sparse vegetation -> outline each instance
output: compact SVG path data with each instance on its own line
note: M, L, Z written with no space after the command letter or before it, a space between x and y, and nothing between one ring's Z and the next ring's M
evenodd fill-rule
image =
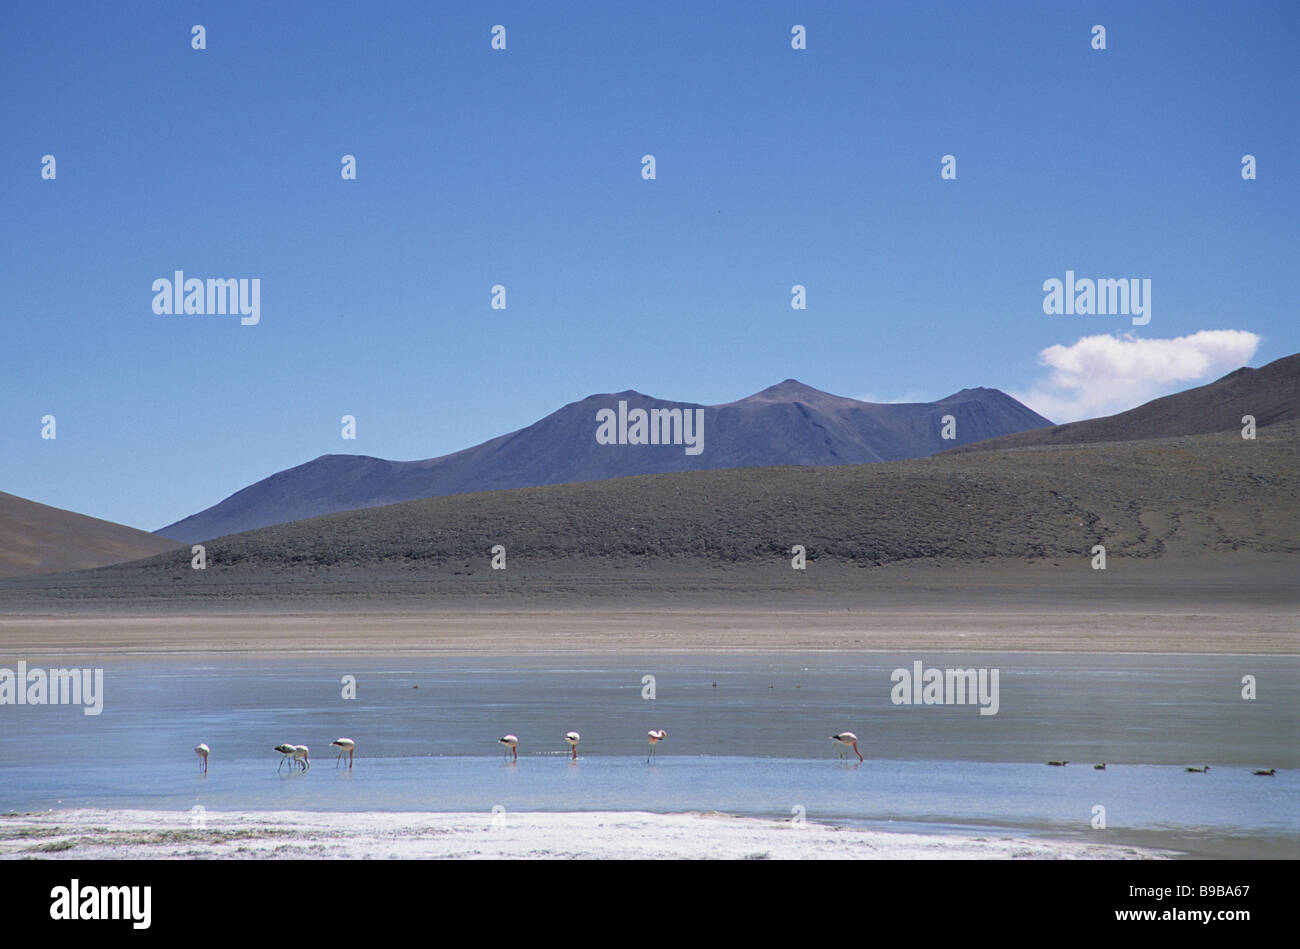
M663 579L662 587L688 593L723 572L737 590L749 583L818 583L818 576L905 562L945 563L1079 561L1094 543L1105 543L1109 557L1149 559L1238 552L1300 554L1300 420L1262 428L1256 441L1243 441L1237 432L1135 442L981 452L860 466L757 468L678 473L428 499L304 520L209 541L207 570L196 578L186 555L173 554L72 574L0 581L0 610L24 598L181 603L239 601L258 596L391 597L414 593L492 597L519 590L562 591L572 580L593 589L630 580ZM788 552L794 542L807 547L809 571L791 572ZM489 570L489 549L498 542L509 550L508 571Z

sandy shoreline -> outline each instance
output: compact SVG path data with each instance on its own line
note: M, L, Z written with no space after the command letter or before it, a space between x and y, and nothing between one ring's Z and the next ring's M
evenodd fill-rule
M965 612L762 611L737 610L618 610L327 614L323 613L186 616L0 616L0 649L12 656L44 659L162 657L479 655L492 656L604 653L791 651L1002 651L1300 655L1300 637L1294 612L1256 611L1248 614Z
M837 825L740 817L723 814L621 812L417 813L264 811L208 812L85 809L0 817L0 859L369 859L380 858L467 859L1157 859L1172 856L1171 852L1133 847L1024 837L879 832Z
M299 579L282 590L271 584L263 596L247 586L222 587L216 575L201 581L209 596L148 596L129 590L9 590L0 585L0 651L19 656L190 657L385 655L521 655L776 650L1069 652L1300 655L1300 581L1293 558L1224 555L1214 560L1115 563L1105 572L1050 563L945 567L917 565L864 570L821 567L810 578L785 576L793 571L716 570L686 574L626 571L600 579L573 568L574 589L556 594L554 577L534 583L525 572L502 581L491 595L470 595L461 587L440 588L426 577L406 573L388 583L369 576Z

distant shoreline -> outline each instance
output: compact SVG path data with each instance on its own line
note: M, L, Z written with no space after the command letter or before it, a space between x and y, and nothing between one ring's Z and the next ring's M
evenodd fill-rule
M1089 618L1034 614L897 614L856 617L846 613L711 611L674 612L588 610L571 612L495 612L323 614L246 614L222 616L0 617L0 652L21 657L170 658L174 659L354 655L537 656L572 654L864 652L1006 652L1293 656L1298 654L1293 614L1270 614L1251 618L1196 615L1197 628L1189 630L1188 617L1163 614L1110 615L1104 632L1089 627Z
M105 582L77 588L59 580L0 583L0 657L161 657L322 656L348 654L497 656L593 653L800 651L916 652L920 651L1300 655L1300 573L1295 556L1238 553L1194 559L1112 559L1107 571L1090 570L1087 559L966 565L912 564L863 569L834 563L810 564L807 570L738 567L594 570L575 564L560 572L511 568L510 574L466 579L452 588L406 570L391 577L360 571L285 580L226 580L214 569L194 581L196 593L163 593Z
M205 600L130 595L110 599L107 590L81 596L28 590L21 601L0 587L0 656L219 657L346 654L500 656L593 653L800 651L915 652L920 651L1300 655L1300 585L1294 557L1227 556L1205 561L1113 561L1107 572L1052 564L884 567L873 570L809 568L806 577L777 572L729 571L691 575L692 587L682 589L682 577L643 575L577 578L587 592L530 596L527 576L509 577L497 594L472 596L423 588L415 578L396 588L362 578L338 581L340 593L329 596L330 583L306 581L265 597L217 590Z

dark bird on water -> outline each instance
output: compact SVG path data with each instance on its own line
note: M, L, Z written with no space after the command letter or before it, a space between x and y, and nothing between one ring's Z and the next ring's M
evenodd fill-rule
M1210 770L1209 766L1205 766L1201 768L1187 767L1186 766L1185 771L1191 773L1205 773Z
M1064 766L1068 764L1068 761L1050 761L1046 763L1051 766Z
M1266 770L1256 770L1252 772L1254 775L1261 776L1275 776L1275 769L1268 769Z
M1094 767L1095 770L1106 770L1106 763L1102 763L1098 764L1095 764Z

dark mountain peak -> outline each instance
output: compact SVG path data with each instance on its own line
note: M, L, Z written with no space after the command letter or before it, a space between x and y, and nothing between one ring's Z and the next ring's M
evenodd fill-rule
M1010 398L999 390L985 387L967 387L937 401L943 402L956 401L968 401L974 399L994 397L995 398Z
M326 453L318 456L310 461L276 473L273 477L295 471L309 466L318 469L344 469L351 470L359 466L364 467L372 467L376 465L388 465L394 463L390 460L367 455L343 453Z
M1221 382L1234 379L1243 378L1257 371L1252 367L1244 366L1225 375L1216 381Z
M789 378L781 382L766 388L744 399L714 407L756 405L767 403L799 403L826 408L863 404L858 401L834 395L807 385L793 378Z
M808 391L821 393L822 390L818 390L813 387L807 385L798 380L790 377L764 391L782 390L797 391Z
M788 378L781 382L766 388L742 401L793 401L809 395L822 396L827 394L792 378Z
M585 405L589 403L596 403L605 404L620 400L631 402L660 402L666 400L661 400L632 389L628 389L617 392L603 393L595 393L586 397L573 405Z

